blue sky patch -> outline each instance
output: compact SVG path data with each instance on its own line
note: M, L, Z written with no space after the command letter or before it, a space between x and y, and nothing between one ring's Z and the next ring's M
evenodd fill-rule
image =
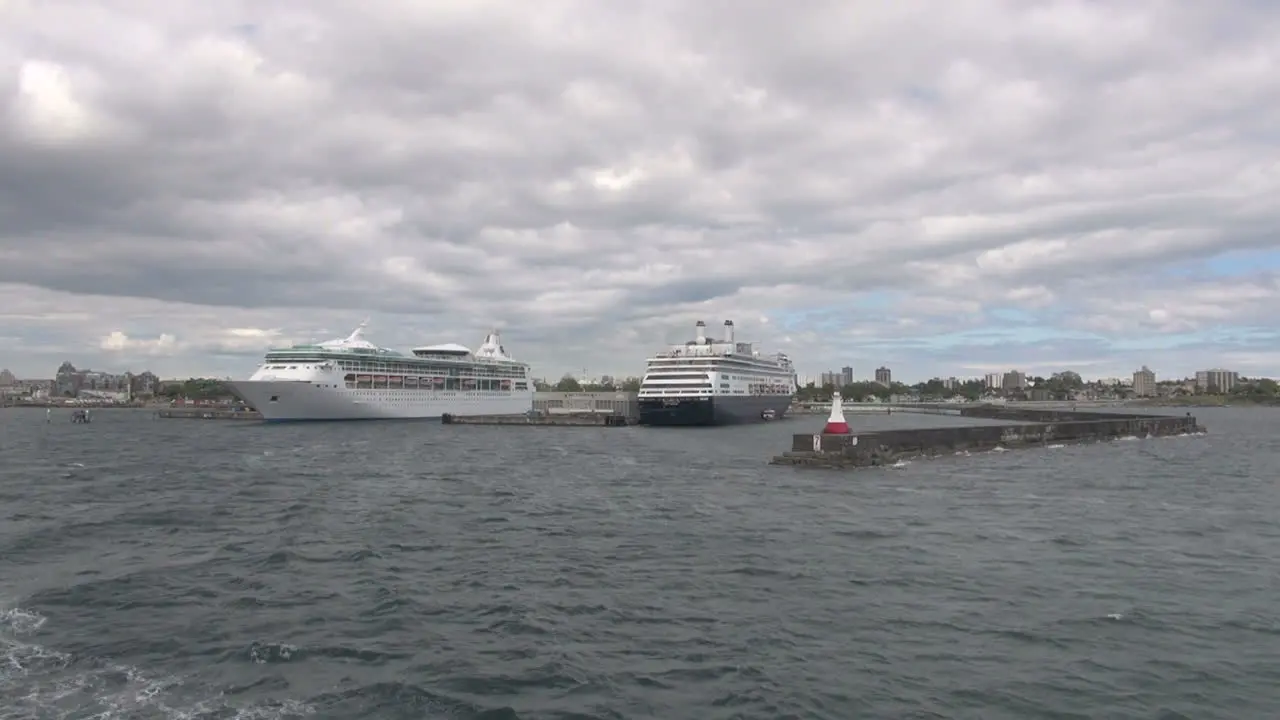
M1192 261L1176 263L1160 269L1158 273L1161 277L1178 278L1209 277L1219 278L1242 277L1256 273L1280 270L1280 250L1261 250L1259 251L1242 251L1223 253L1203 261Z
M1034 313L1021 309L1009 307L997 307L986 310L988 316L996 320L1007 323L1020 324L1035 324L1041 321Z

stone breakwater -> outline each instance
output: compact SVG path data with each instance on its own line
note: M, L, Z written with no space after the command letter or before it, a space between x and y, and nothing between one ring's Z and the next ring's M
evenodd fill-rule
M1048 445L1107 441L1123 437L1152 437L1205 433L1195 417L1126 413L1111 413L1021 409L997 406L983 406L962 409L961 416L1024 423L1019 425L994 425L877 431L845 434L794 434L791 450L773 458L770 464L809 467L844 468L886 466L910 459L1003 449L1010 450Z

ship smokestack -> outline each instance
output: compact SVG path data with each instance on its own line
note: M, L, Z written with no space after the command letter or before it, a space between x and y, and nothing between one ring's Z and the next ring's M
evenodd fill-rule
M735 342L734 323L730 320L724 320L724 341L732 346Z
M696 322L696 343L701 345L706 343L706 327L703 321L700 320Z

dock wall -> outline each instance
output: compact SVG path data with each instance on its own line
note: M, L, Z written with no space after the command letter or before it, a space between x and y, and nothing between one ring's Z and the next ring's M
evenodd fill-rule
M1165 416L1110 413L1079 413L1049 410L1018 410L974 408L975 413L966 416L1024 422L1022 425L979 425L975 426L875 431L848 435L794 434L791 450L773 459L772 464L832 467L865 467L889 465L908 458L953 454L964 451L987 451L997 448L1014 449L1035 446L1103 441L1129 436L1147 437L1191 434L1205 431L1193 416Z
M589 412L585 413L532 413L520 415L496 415L456 416L445 414L440 418L443 425L490 425L513 426L576 427L626 427L635 423L633 419L621 414L606 414L602 412Z

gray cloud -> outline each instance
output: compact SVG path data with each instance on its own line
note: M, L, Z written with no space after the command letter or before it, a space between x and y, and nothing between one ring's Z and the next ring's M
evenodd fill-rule
M1280 82L1275 45L1280 9L1246 0L1177 8L1154 0L1124 4L979 0L927 7L864 2L655 2L632 7L594 3L301 2L169 5L139 0L120 3L6 3L0 17L0 298L35 298L29 311L0 314L0 334L25 338L31 368L64 350L92 363L155 363L169 371L246 372L244 361L217 359L373 315L379 340L408 345L430 336L471 342L493 323L509 328L511 346L553 375L571 367L634 373L652 345L679 337L696 317L737 319L741 332L788 347L810 373L849 358L892 358L909 372L955 374L966 352L1015 364L1062 349L1048 343L925 353L913 341L998 323L993 308L1024 307L1044 331L1096 333L1098 345L1075 350L1123 369L1144 356L1116 342L1247 322L1276 327L1260 310L1277 299L1276 264L1256 267L1246 282L1183 275L1174 289L1160 268L1237 251L1275 251ZM894 303L869 312L858 299L891 290ZM112 331L134 341L102 344Z

